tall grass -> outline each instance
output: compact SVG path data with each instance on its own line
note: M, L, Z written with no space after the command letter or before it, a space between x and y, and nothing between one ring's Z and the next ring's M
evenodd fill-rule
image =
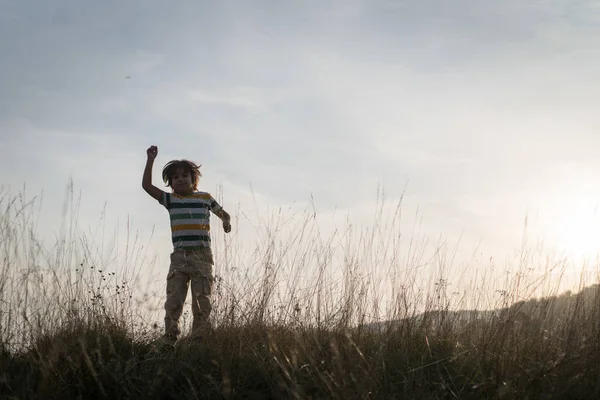
M19 398L371 398L594 398L600 393L600 308L598 286L580 287L580 293L558 295L557 275L565 271L565 262L545 261L524 242L513 266L475 257L461 272L454 263L455 248L442 240L431 242L419 234L419 217L406 220L402 214L402 201L389 205L380 193L372 224L358 227L347 217L343 229L324 224L312 206L298 212L278 209L264 217L251 219L257 242L249 246L236 231L226 239L218 233L215 242L217 285L211 327L200 344L182 339L173 354L161 353L154 345L162 330L160 307L150 313L143 303L163 301L147 295L161 289L144 287L142 271L155 261L146 251L149 246L129 224L124 239L108 242L77 225L78 203L71 188L65 211L65 221L55 245L50 249L38 242L36 215L40 200L4 192L0 198L0 253L2 257L0 285L0 397ZM238 212L236 226L244 225L244 213Z

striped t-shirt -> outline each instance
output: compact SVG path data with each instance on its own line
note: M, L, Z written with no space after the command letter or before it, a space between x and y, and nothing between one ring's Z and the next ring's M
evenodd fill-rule
M187 196L183 196L173 193L165 193L162 200L162 204L169 212L171 225L172 237L174 248L187 249L210 248L211 244L210 233L210 210L214 213L222 209L222 208L210 194L205 192L196 192Z

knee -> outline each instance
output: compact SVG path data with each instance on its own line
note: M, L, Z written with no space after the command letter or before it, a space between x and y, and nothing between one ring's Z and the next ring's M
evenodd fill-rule
M206 312L210 312L212 309L212 303L210 298L206 297L201 299L201 303L200 303L202 307Z
M204 309L208 308L212 308L211 304L211 300L210 296L202 293L200 293L196 295L196 301L200 307L201 306Z
M212 309L211 299L208 297L202 294L195 296L193 305L192 310L196 318L207 318L210 313L211 313Z
M164 307L166 311L174 313L177 312L181 311L183 307L183 302L180 296L176 295L173 295L167 296Z

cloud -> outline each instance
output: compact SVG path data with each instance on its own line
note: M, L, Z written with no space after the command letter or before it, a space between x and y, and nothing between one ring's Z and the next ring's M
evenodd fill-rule
M336 2L264 2L190 3L134 2L84 3L65 0L54 4L12 3L0 15L0 47L5 61L0 68L0 143L7 155L2 165L27 165L24 160L35 159L41 170L34 172L24 167L10 174L11 182L28 181L47 188L73 174L94 200L94 209L106 198L120 198L129 210L152 213L151 205L140 207L139 183L145 148L152 143L160 146L160 162L185 157L202 162L208 189L225 181L232 197L247 200L250 184L267 204L303 203L313 195L324 212L372 205L378 183L385 186L391 196L399 197L408 183L412 204L427 204L445 227L462 226L464 221L489 221L489 213L509 213L500 205L509 199L513 211L520 213L517 203L552 185L557 163L579 160L592 169L596 164L599 92L590 83L600 79L599 34L592 2L567 3L506 1Z

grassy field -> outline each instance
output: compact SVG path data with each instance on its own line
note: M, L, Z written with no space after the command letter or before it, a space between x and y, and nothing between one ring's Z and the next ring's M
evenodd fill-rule
M65 225L63 236L52 250L44 249L35 239L35 222L29 201L8 195L1 199L0 239L0 399L75 399L83 398L204 399L335 398L344 399L595 399L600 393L600 291L593 283L576 293L522 299L523 288L545 284L537 279L530 284L518 273L499 293L502 298L495 309L486 308L462 310L454 304L442 274L432 279L429 292L414 292L415 277L401 276L387 309L385 322L368 317L380 313L374 284L360 276L362 260L381 253L370 251L392 235L390 230L353 246L355 257L347 257L338 286L331 285L328 251L322 240L301 239L315 234L306 223L288 233L296 242L269 240L269 230L260 238L265 244L254 257L265 266L252 285L234 286L234 278L223 273L223 285L217 290L212 330L198 343L182 338L173 353L162 352L154 346L163 325L148 322L135 300L137 269L130 266L145 260L140 256L138 243L132 241L122 253L128 261L113 267L98 261L96 242L78 230L73 221ZM318 266L315 279L300 279L297 270L306 263L310 253ZM300 284L305 291L288 290L285 298L278 294L283 282L288 289ZM395 259L381 256L377 264ZM385 248L395 248L391 239Z

